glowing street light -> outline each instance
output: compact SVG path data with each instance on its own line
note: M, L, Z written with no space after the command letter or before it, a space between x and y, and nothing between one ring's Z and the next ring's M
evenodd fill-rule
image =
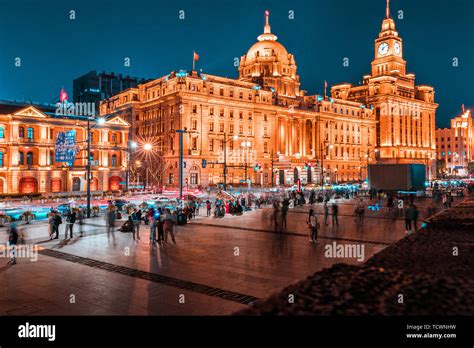
M149 151L152 149L152 145L150 143L146 143L145 145L144 143L144 150Z

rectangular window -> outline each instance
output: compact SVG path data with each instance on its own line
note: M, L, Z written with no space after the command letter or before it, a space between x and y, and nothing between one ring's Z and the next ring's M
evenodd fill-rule
M193 105L192 108L192 113L196 114L197 112L197 105Z
M197 130L197 120L192 120L192 124L191 126L192 130Z
M209 115L213 116L214 114L214 107L210 107L209 111Z
M209 151L212 152L214 151L214 141L215 140L211 139L209 141Z
M220 123L219 127L219 131L222 132L224 132L224 123Z
M239 95L239 99L243 99L243 92L240 92Z
M229 133L233 133L234 131L234 126L235 125L231 124L229 126Z
M229 96L232 98L234 95L233 90L230 90L229 92Z
M223 117L224 115L224 109L220 109L220 117Z
M220 87L220 96L224 96L224 91L223 87Z
M268 153L268 146L267 142L264 142L264 153Z
M243 132L243 125L239 125L239 134L241 134L242 136Z
M197 137L193 137L192 140L192 150L197 150Z
M230 115L229 113L230 118L233 118L234 116L234 111L232 110L230 110Z
M209 124L209 131L212 132L214 131L214 123L212 122L210 123Z
M198 174L196 173L191 173L190 176L190 181L192 185L197 185L198 183Z

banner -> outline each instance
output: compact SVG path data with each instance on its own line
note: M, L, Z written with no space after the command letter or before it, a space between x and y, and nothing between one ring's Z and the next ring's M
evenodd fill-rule
M75 147L76 143L76 133L75 129L70 131L57 133L55 148L55 162L68 162L72 163L75 161L76 151Z

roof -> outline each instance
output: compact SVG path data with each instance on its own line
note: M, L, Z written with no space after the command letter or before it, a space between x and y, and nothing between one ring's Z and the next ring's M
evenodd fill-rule
M56 106L50 105L41 104L37 104L25 102L0 101L0 114L5 115L12 114L17 112L30 106L33 106L37 109L42 112L51 112L56 110Z

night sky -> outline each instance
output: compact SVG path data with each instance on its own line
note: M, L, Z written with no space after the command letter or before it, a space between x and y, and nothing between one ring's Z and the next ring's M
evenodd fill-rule
M191 68L193 50L197 51L201 58L196 67L206 73L236 78L238 74L233 59L245 54L263 30L264 10L269 8L272 31L289 52L294 54L303 88L311 94L322 93L325 79L330 85L341 82L359 83L363 75L370 72L370 63L373 58L373 42L380 30L385 11L385 0L290 0L268 1L258 0L221 1L201 0L139 0L87 0L77 1L0 0L0 99L21 99L48 103L56 101L63 84L72 98L72 79L92 70L105 71L147 78L160 77L174 70ZM404 56L407 61L407 72L415 72L417 84L434 85L436 93L436 102L440 104L437 114L437 126L448 126L450 118L459 113L461 104L474 108L474 97L472 91L474 51L474 0L391 0L391 12L404 43ZM69 20L69 10L76 10L76 20ZM124 67L124 57L131 57L131 67ZM404 20L396 19L398 9L404 11ZM343 67L343 57L350 58L350 67ZM453 56L459 58L459 67L452 67ZM178 19L179 10L185 10L185 20ZM15 57L21 57L21 67L15 67ZM289 10L294 10L295 20L288 19Z

